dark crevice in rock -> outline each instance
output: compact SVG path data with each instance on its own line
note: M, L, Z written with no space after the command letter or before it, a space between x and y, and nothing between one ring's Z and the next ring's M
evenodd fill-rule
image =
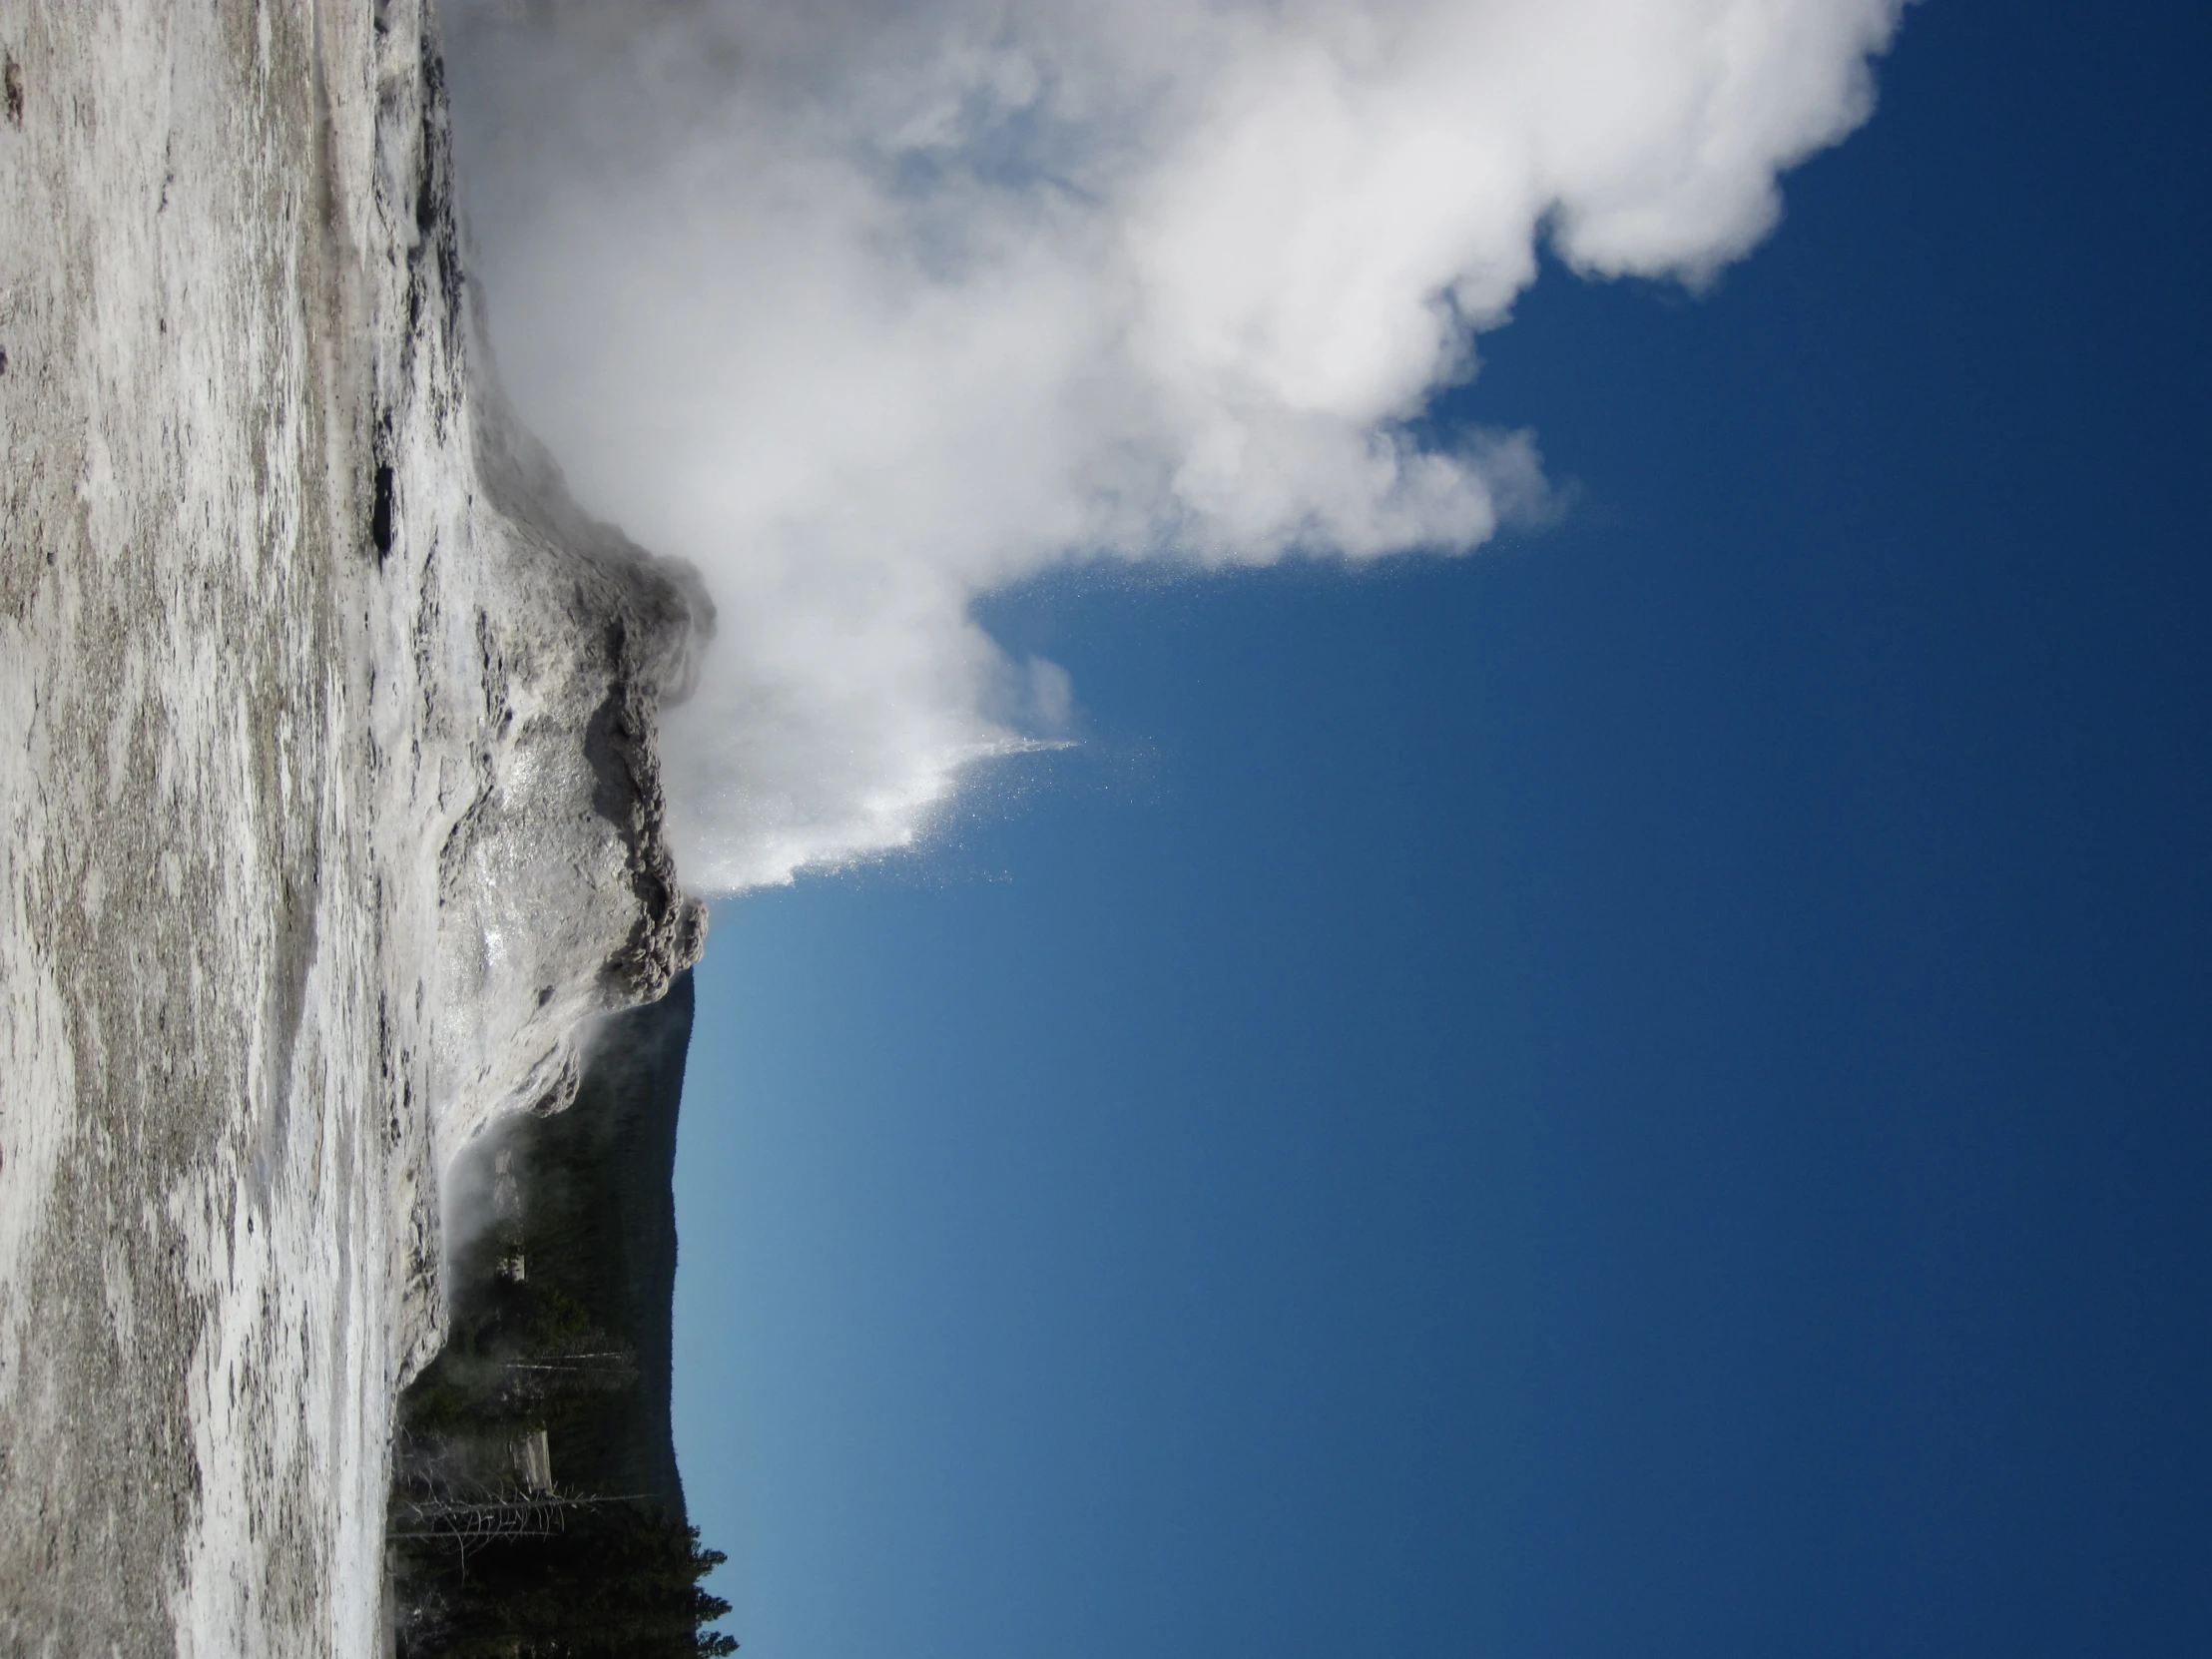
M394 469L388 458L379 458L374 471L370 525L370 538L375 550L377 563L381 566L391 551L394 530L393 517Z

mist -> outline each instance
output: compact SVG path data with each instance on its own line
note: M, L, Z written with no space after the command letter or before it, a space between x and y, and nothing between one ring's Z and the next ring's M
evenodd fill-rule
M446 14L464 197L502 371L517 407L560 457L579 498L653 549L693 560L716 598L719 627L693 698L667 715L663 753L680 861L694 888L729 892L913 844L976 763L1070 735L1077 691L1053 663L1010 657L972 619L977 598L1061 565L1159 560L1192 570L1469 550L1549 503L1535 436L1514 430L1414 435L1434 398L1478 372L1478 336L1506 324L1546 246L1584 278L1653 277L1700 289L1778 223L1780 174L1861 124L1903 0L1369 0L1359 3L774 0L459 0Z

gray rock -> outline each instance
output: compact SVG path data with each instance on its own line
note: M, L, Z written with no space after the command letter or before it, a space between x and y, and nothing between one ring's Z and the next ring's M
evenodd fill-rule
M441 1337L439 1169L499 1112L560 1105L576 1089L576 1032L604 1012L656 995L701 949L705 912L682 893L665 841L654 734L660 704L683 693L711 614L690 571L644 553L570 502L551 460L506 417L466 299L436 37L422 0L274 0L258 6L156 0L0 1L0 1653L350 1653L376 1647L390 1399Z

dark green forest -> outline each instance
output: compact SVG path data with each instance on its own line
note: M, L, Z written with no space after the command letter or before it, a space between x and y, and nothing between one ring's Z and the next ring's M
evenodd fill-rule
M499 1125L461 1156L448 1186L457 1227L448 1254L449 1341L398 1403L387 1541L397 1649L402 1658L729 1654L736 1642L704 1629L730 1609L699 1582L722 1559L687 1521L669 1414L676 1240L672 1185L677 1115L694 1004L687 972L660 1002L613 1017L597 1035L576 1101L566 1112Z

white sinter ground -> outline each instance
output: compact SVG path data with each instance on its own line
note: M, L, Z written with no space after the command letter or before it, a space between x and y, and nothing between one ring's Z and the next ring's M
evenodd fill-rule
M488 1117L574 1088L572 1033L597 1010L654 994L699 948L703 914L680 894L661 837L654 727L661 692L681 690L704 605L692 583L569 507L550 466L472 379L446 167L442 85L420 0L0 4L0 1653L346 1654L377 1650L390 1403L439 1339L437 1170Z

